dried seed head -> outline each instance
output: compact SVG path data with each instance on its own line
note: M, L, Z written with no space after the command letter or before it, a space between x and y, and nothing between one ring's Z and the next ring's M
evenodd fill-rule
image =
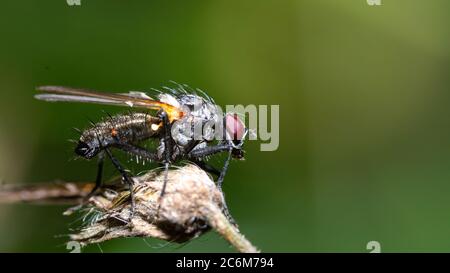
M160 200L160 194L164 179L164 174L152 172L140 177L135 178L134 194L135 198L135 212L131 214L131 205L129 197L129 192L125 190L113 196L99 195L90 198L90 205L104 212L97 222L92 223L86 227L78 234L73 234L71 238L85 244L99 242L117 237L141 236L158 238L170 241L182 242L198 236L210 229L205 209L212 207L221 211L224 207L223 193L217 188L215 184L205 172L196 166L192 165L187 166L169 172L165 195Z

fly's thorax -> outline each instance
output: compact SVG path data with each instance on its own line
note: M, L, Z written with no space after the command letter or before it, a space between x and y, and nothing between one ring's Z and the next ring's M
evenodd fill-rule
M172 124L171 131L171 135L176 144L180 146L184 146L188 145L194 141L210 141L214 139L216 135L216 130L217 126L221 126L221 122L215 119L207 120L200 119L192 116L189 116L177 121Z
M215 129L221 126L221 111L216 105L206 100L202 97L192 94L183 94L178 99L179 105L185 114L183 118L174 122L172 125L172 137L177 144L181 146L190 145L194 141L211 141L216 135L216 131Z
M181 147L187 146L192 140L193 142L193 135L192 126L191 122L184 118L176 121L172 124L171 129L171 136L174 141L178 146L183 146Z

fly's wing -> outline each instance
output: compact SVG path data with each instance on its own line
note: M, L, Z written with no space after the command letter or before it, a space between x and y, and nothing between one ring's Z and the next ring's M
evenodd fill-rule
M138 95L134 92L127 94L103 93L89 90L58 86L41 86L36 89L44 93L35 95L36 99L53 102L59 101L88 103L112 105L133 107L158 110L162 109L168 114L170 122L171 121L179 119L184 116L182 110L172 105L160 101L154 100L149 97Z

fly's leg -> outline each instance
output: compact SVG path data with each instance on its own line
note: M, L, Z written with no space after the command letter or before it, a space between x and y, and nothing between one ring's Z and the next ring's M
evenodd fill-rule
M95 185L88 195L82 198L80 204L70 208L65 212L68 214L70 214L80 209L88 203L90 198L95 195L95 194L100 187L101 189L102 183L102 177L104 161L104 153L100 151L98 161L97 175L96 178Z
M218 178L217 185L220 189L222 188L222 184L226 173L228 169L231 158L233 146L229 143L223 143L213 146L209 146L191 151L187 156L188 159L193 159L198 161L203 157L222 152L228 152L228 155L223 167L220 173Z
M133 155L138 156L151 161L158 161L158 157L156 152L153 152L139 146L127 143L119 143L114 146L114 147L121 150Z
M229 166L229 164L231 160L232 149L230 147L227 158L221 171L219 177L217 181L217 185L219 189L224 197L224 201L223 202L224 208L223 210L225 215L230 221L233 225L237 226L237 223L231 215L229 211L225 197L225 193L223 191L222 186L224 178Z
M89 199L93 196L102 185L103 183L102 181L104 165L105 153L106 152L111 160L116 169L118 169L126 183L130 186L130 195L132 202L132 212L134 209L134 197L132 189L132 183L131 179L128 174L124 169L116 158L112 154L108 148L103 147L103 149L98 155L98 161L97 174L94 187L88 195L84 199L81 204L68 210L69 211L74 211L78 209L87 204ZM149 160L157 160L157 156L156 152L152 152L138 146L126 143L118 143L115 147L131 154L139 156Z
M87 196L86 199L87 200L94 195L99 188L101 188L102 184L102 180L104 163L104 152L102 151L98 154L97 173L95 182L95 186Z
M134 213L135 205L134 195L133 188L133 182L128 173L123 167L119 161L113 156L111 152L108 148L104 148L104 150L107 154L111 161L115 167L121 174L124 181L128 184L130 188L131 207L131 211L132 215Z
M230 148L228 152L228 155L223 167L220 173L220 175L217 181L217 185L221 190L222 188L223 181L229 166L230 160L231 162L232 148Z
M163 161L164 165L164 180L160 195L160 201L158 209L158 213L160 208L162 199L165 193L166 188L168 179L168 175L169 167L171 160L172 153L171 132L171 128L169 119L167 114L164 110L159 113L159 118L162 120L163 124L163 134L164 148L164 157Z
M228 143L222 143L214 146L209 146L193 150L192 151L188 153L187 158L189 159L193 159L202 158L211 155L226 151L228 151L233 148L232 144Z
M194 159L193 162L198 165L201 169L205 170L205 171L215 175L218 177L220 176L221 172L214 167L208 164L202 160L198 159Z
M222 193L224 197L225 195L222 189L223 180L228 169L231 158L233 146L227 142L223 144L219 144L215 146L211 146L198 149L190 152L188 158L194 159L194 161L200 161L199 157L200 158L210 155L222 152L228 151L228 155L223 167L219 174L217 184L218 188ZM233 225L237 226L236 222L230 214L225 197L223 201L223 207L224 205L223 211L225 215L230 221Z
M222 186L225 175L228 169L231 158L232 152L233 146L232 148L231 142L224 142L229 146L228 149L228 153L227 158L222 169L217 181L217 185L222 192ZM223 128L226 128L226 117L224 117L223 120ZM226 132L227 131L223 130L223 136L222 136L224 140L227 139L226 136ZM226 207L226 202L225 205Z
M170 123L166 112L162 111L160 115L160 119L161 118L163 122L164 134L164 168L165 166L164 183L161 192L161 198L165 193L165 192L167 181L169 165L171 160L171 155L172 149L171 144L171 140Z

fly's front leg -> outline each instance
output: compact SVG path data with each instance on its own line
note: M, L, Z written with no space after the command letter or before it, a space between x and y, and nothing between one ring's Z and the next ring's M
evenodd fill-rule
M206 171L219 177L221 173L222 172L218 170L212 166L203 161L204 160L198 159L193 159L192 161L196 164L202 169Z
M219 175L217 183L218 188L222 193L224 195L222 188L223 181L226 173L228 169L231 158L233 146L229 143L223 143L215 146L206 147L198 149L192 151L188 154L188 158L197 161L206 156L211 155L222 152L228 151L228 155L223 167ZM229 212L228 206L224 197L223 207L224 205L223 211L225 215L230 221L234 225L236 225L236 221L233 218Z
M229 166L230 160L231 162L232 148L230 148L228 152L228 155L220 174L220 175L217 181L217 186L220 188L218 189L222 189L222 187L223 181Z
M222 152L227 151L233 148L233 146L229 143L222 143L214 146L209 146L193 150L192 151L188 153L187 158L190 159L197 159Z
M228 155L223 167L219 175L218 179L217 184L220 190L222 188L222 184L226 173L228 169L231 158L233 146L229 143L222 143L215 146L209 146L191 151L188 155L188 159L192 159L197 160L204 157L222 152L228 152Z

